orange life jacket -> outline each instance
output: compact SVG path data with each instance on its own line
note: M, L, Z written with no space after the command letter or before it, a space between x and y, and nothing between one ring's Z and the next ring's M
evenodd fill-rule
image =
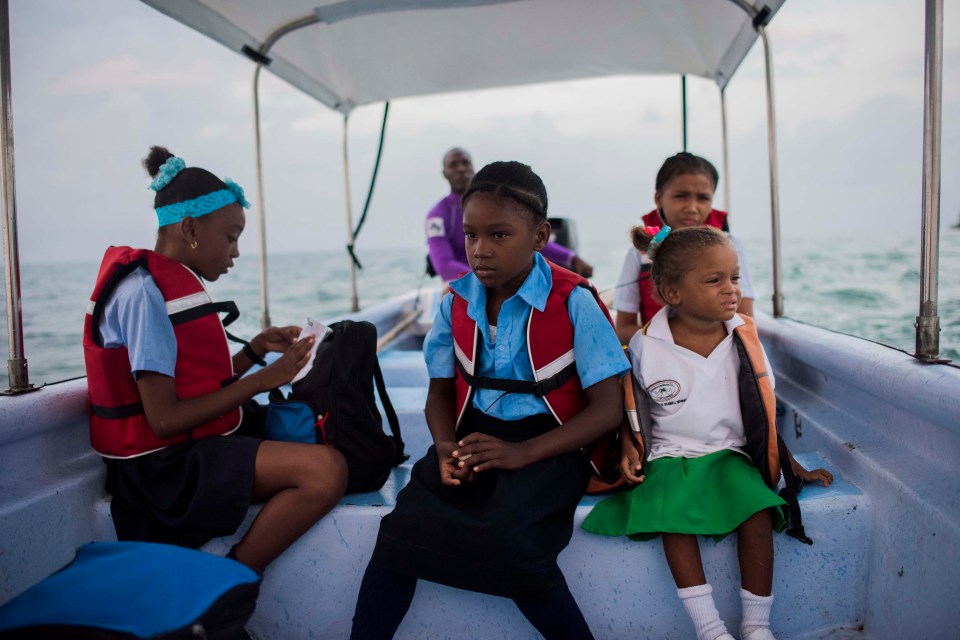
M807 544L813 543L804 533L800 509L796 494L798 485L790 464L788 450L778 432L776 417L776 400L754 319L744 314L739 314L745 323L733 329L733 337L740 363L738 376L740 404L746 440L745 451L769 488L775 490L783 473L785 486L780 495L788 504L787 522L789 534ZM640 458L645 464L652 432L652 421L649 396L634 379L632 392L625 403L627 418L634 435L634 443L640 454ZM641 329L645 335L648 324ZM630 402L635 403L631 411Z

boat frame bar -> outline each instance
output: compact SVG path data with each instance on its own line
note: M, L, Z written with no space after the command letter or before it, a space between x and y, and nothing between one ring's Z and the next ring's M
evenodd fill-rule
M778 170L778 160L776 142L776 127L772 53L770 40L765 27L772 16L769 8L764 5L759 10L745 0L730 0L747 14L753 21L753 25L762 42L764 53L767 113L768 147L770 182L773 296L772 301L774 317L784 317L784 300L782 292L781 242ZM721 114L724 132L723 147L725 177L728 172L727 162L726 111L723 86L721 89ZM725 179L725 197L729 208L728 183Z
M0 0L0 93L0 143L2 150L0 157L0 182L2 186L2 199L3 215L2 222L6 293L6 307L9 349L8 368L9 389L0 391L4 396L35 390L29 382L27 362L24 351L24 339L22 323L20 275L15 188L14 134L12 107L12 82L10 58L10 35L9 0Z
M772 246L772 261L773 293L772 300L774 317L784 317L784 300L782 290L781 241L777 145L776 140L776 123L774 93L772 52L766 28L761 24L756 27L763 44L766 82L767 118L770 188L771 224Z
M925 8L924 105L921 246L921 280L919 314L916 319L916 348L915 357L924 362L945 362L940 358L939 340L940 326L938 312L938 251L940 223L941 136L942 92L943 0L927 0Z
M265 191L263 173L260 111L259 100L259 82L262 66L270 64L269 51L280 38L292 32L307 26L318 23L321 19L313 13L305 17L290 22L282 26L269 35L258 50L244 48L244 52L255 64L252 86L253 112L255 139L255 161L256 162L259 244L259 258L261 313L261 328L265 329L271 325L269 310L265 208Z

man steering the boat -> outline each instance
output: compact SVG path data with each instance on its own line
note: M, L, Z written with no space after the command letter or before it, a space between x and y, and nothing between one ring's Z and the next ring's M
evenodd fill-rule
M462 148L455 147L446 152L443 158L443 175L450 185L451 192L434 206L426 216L426 232L430 267L447 283L469 270L464 242L463 217L461 198L467 189L474 175L471 155ZM550 241L542 251L545 258L578 274L588 278L592 276L593 266L581 259L574 251Z

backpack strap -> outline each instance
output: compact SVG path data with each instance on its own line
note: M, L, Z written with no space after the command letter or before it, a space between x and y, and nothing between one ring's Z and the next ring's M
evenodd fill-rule
M787 525L786 533L807 545L812 545L813 541L805 533L802 523L802 517L798 497L799 490L802 486L802 480L795 476L789 461L790 456L785 443L778 433L777 442L780 466L784 481L784 488L780 490L779 494L787 503L786 521Z
M222 318L222 323L225 328L236 320L239 316L239 311L235 302L231 301L223 301L221 302L210 302L193 307L174 313L169 316L172 324L177 325L186 322L211 314L227 313L226 317ZM227 337L237 341L244 342L232 336L228 332Z
M374 378L380 400L385 412L396 447L396 458L394 462L394 466L401 464L409 458L409 454L404 454L405 444L402 439L400 430L399 421L391 400L388 395L379 363L379 359L374 357Z

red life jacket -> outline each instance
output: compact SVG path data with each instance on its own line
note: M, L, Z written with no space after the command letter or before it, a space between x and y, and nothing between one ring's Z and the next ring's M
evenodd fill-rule
M650 270L651 264L642 264L638 282L640 293L640 303L641 325L648 323L658 311L664 306L657 293L656 288L652 280ZM703 224L714 227L723 231L730 232L727 220L728 213L713 208ZM661 227L666 224L659 214L659 210L653 210L642 217L643 224L647 226Z
M216 312L227 310L237 313L234 303L212 303L199 277L180 263L149 250L126 247L110 247L105 253L85 320L83 339L85 363L88 381L90 439L94 449L106 457L129 458L152 452L177 443L230 433L238 427L243 413L239 407L185 433L166 439L159 438L148 423L135 379L131 372L128 352L125 347L104 348L98 327L107 299L120 281L138 267L143 267L151 274L164 298L177 342L177 355L174 378L177 397L183 399L201 396L221 388L235 378L224 327Z
M567 298L577 286L584 286L590 290L607 317L610 318L605 306L600 302L596 292L586 279L548 261L552 276L552 286L544 310L531 309L526 332L528 352L535 379L534 383L476 377L475 372L480 336L476 323L467 313L468 302L453 291L452 323L456 360L456 396L458 425L473 395L474 387L512 389L525 385L527 390L542 398L560 425L586 407L586 398L576 371L573 347L574 329L566 305Z

